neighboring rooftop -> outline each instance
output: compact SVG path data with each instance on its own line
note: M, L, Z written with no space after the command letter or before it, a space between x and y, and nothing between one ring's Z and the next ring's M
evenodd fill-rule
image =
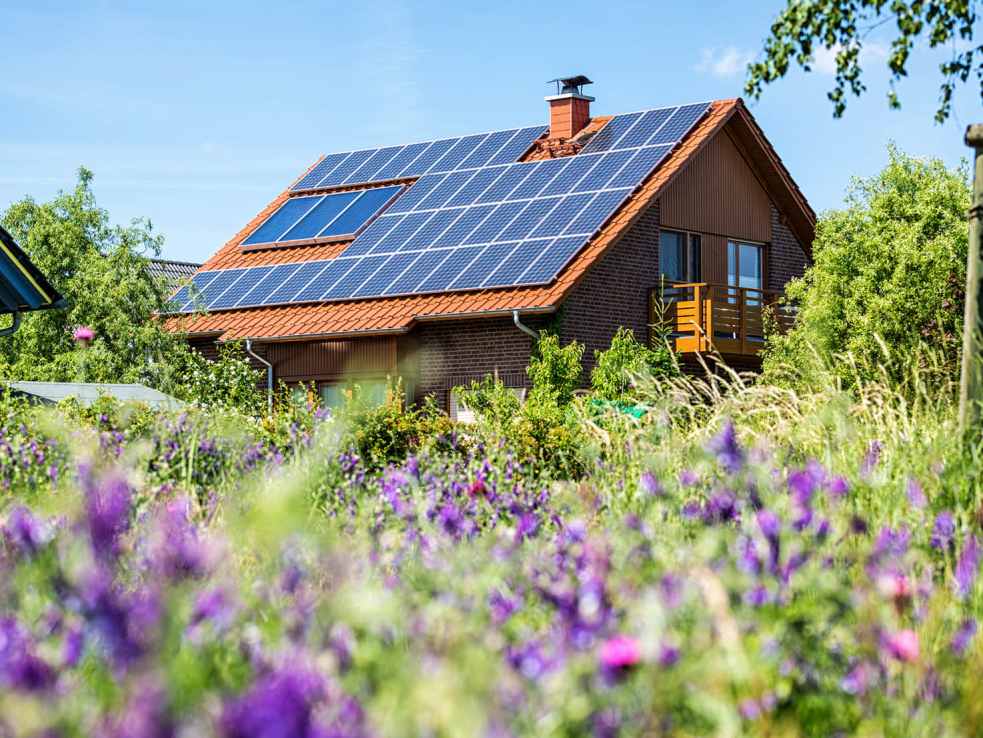
M69 398L75 398L84 406L92 405L101 397L105 396L124 401L133 401L157 407L177 408L184 404L175 398L141 384L48 382L34 381L2 381L17 395L25 397L32 402L48 406L56 404Z
M34 265L6 230L0 227L0 314L6 314L65 307L62 297L41 272Z
M148 270L152 276L165 278L172 289L176 289L183 280L191 276L201 268L202 264L190 262L169 260L157 258L147 258Z

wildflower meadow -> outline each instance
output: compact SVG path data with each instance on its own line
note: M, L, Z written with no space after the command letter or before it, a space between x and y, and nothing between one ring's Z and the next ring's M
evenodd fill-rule
M636 383L642 414L574 399L564 420L578 452L561 464L550 450L524 456L486 420L470 426L412 413L404 453L386 455L364 437L385 407L361 412L301 407L251 419L214 408L158 412L106 402L98 408L35 408L4 400L0 452L3 501L0 569L0 724L4 735L114 736L689 735L977 734L983 728L979 569L982 557L980 460L956 441L946 392L896 392L873 383L850 395L832 389L792 393L733 377Z

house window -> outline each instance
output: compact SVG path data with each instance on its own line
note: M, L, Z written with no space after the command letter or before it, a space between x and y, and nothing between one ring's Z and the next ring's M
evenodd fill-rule
M760 245L730 241L727 246L727 256L728 286L748 288L758 290L763 289L763 250Z
M319 384L319 392L322 406L330 409L340 410L346 407L348 398L347 389L347 383L335 382L330 383L323 382Z
M662 277L668 281L677 282L699 282L701 278L701 234L665 230L661 230L659 236L660 269Z
M388 392L388 385L386 379L358 379L354 384L360 388L362 401L371 407L376 407L385 404Z

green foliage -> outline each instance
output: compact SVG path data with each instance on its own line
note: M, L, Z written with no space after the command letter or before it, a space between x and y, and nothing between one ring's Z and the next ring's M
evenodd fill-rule
M210 361L194 350L188 352L185 367L180 377L179 392L182 398L202 408L219 407L233 408L247 415L265 411L266 395L259 389L265 379L263 372L252 369L244 348L239 342L219 345L219 361Z
M636 341L632 330L621 327L612 339L611 347L603 352L595 350L595 367L591 373L591 385L593 393L598 397L606 400L632 404L639 400L639 390L636 383L640 377L647 376L660 378L678 376L679 372L678 366L671 351L664 345L662 351L653 351Z
M140 382L168 392L187 349L184 343L173 339L154 315L165 306L170 290L165 280L152 278L142 257L159 255L163 238L154 234L150 220L134 220L129 226L111 225L108 212L98 206L91 188L92 173L80 167L74 191L61 192L49 203L39 204L29 197L11 205L2 217L2 224L68 302L68 308L27 314L19 331L0 343L0 375L10 379L58 381ZM87 349L76 344L71 333L81 325L94 329L95 337Z
M419 407L407 408L403 406L401 386L398 382L387 394L387 401L380 406L370 407L354 398L342 415L341 424L344 429L340 444L343 448L351 446L370 468L383 467L391 463L402 463L410 452L423 446L433 446L447 451L451 426L449 419L438 411L431 399Z
M803 279L788 284L787 295L798 304L797 329L787 335L771 337L764 366L773 379L789 368L800 375L811 376L823 368L851 386L881 374L888 356L922 356L926 350L942 355L943 379L956 372L963 313L963 291L968 235L965 213L971 200L965 170L951 171L938 159L914 159L889 144L889 162L879 174L869 179L855 178L842 210L828 211L821 216L813 249L815 262Z
M820 49L836 54L835 87L827 94L834 107L834 117L840 117L846 109L846 92L859 96L867 90L862 81L861 52L870 29L891 22L896 30L887 61L890 80L888 102L893 109L901 106L893 84L906 76L909 54L916 45L953 50L948 61L941 63L940 106L934 118L941 123L950 115L952 97L957 82L965 83L971 74L979 79L983 90L983 46L972 47L978 3L973 0L943 0L927 3L919 1L886 3L882 0L791 0L771 27L771 34L765 42L765 60L751 64L745 90L753 100L759 98L765 86L785 76L792 64L811 72L815 52Z
M481 382L473 381L470 387L455 387L453 392L464 406L474 412L476 421L497 436L504 436L514 424L522 409L522 404L514 391L492 375L486 375Z
M568 407L573 398L573 392L580 386L582 371L581 361L584 349L582 345L574 342L564 347L560 346L559 336L553 334L544 334L537 343L537 352L531 358L531 363L526 372L534 384L529 400L539 404L550 404L560 408Z

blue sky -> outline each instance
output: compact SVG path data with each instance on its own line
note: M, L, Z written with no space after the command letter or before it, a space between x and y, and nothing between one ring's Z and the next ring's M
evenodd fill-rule
M165 238L164 257L204 262L322 153L429 139L548 122L546 79L582 72L593 79L594 114L608 114L742 94L745 64L759 52L770 24L785 2L538 2L465 3L408 1L255 3L251 2L39 2L9 4L4 10L4 52L0 66L0 210L27 194L41 201L73 186L78 165L92 169L97 199L118 223L146 215ZM909 78L899 86L903 111L889 111L886 104L885 39L876 37L866 55L868 95L852 102L843 120L834 120L825 93L832 81L828 58L820 58L812 75L795 74L768 89L752 111L816 210L838 206L852 174L871 175L886 161L885 142L891 138L910 154L938 156L953 166L969 152L961 142L965 125L983 120L979 95L969 86L958 93L952 120L943 126L934 124L940 55L917 48Z

